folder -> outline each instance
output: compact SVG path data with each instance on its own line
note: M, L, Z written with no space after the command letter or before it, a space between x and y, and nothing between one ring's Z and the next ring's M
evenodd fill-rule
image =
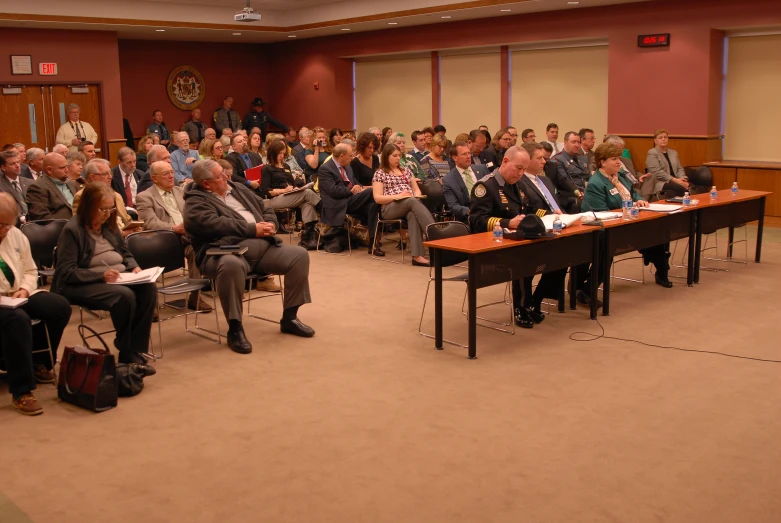
M246 179L250 181L256 181L260 183L262 166L258 166L247 169L245 169L244 174Z

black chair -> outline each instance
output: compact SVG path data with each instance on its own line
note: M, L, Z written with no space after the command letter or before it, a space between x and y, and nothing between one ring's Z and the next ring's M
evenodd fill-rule
M684 168L690 184L690 194L699 194L708 193L713 185L713 172L706 166L688 166Z
M446 204L444 196L444 191L442 183L438 180L429 180L418 184L422 194L427 197L422 201L431 213L435 220L439 222L448 219L452 219L453 214L446 210Z
M20 230L27 238L30 243L31 253L38 269L39 279L43 285L45 278L53 276L54 272L54 254L59 238L67 220L63 219L54 219L50 220L40 220L27 222L21 226Z
M164 268L162 279L162 286L158 287L158 293L162 295L164 300L163 308L167 306L185 312L164 318L160 318L157 323L160 343L160 354L151 354L157 359L163 358L163 349L161 323L181 316L185 316L185 327L186 331L214 341L214 340L190 329L188 323L188 315L196 314L195 329L202 330L197 324L197 315L203 311L187 311L186 299L182 306L165 302L166 296L185 294L197 292L198 298L197 303L200 303L201 291L209 288L211 284L210 279L194 279L188 278L179 280L169 285L165 281L165 274L184 268L185 262L184 247L180 238L177 234L169 230L156 230L154 231L143 231L130 234L126 239L128 248L133 255L140 268L144 269L158 266ZM217 327L217 343L220 343L219 322L217 312L216 299L213 295L213 310Z

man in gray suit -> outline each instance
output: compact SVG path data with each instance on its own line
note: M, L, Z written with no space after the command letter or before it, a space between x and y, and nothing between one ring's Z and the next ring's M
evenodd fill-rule
M21 224L25 221L28 211L28 207L25 200L28 187L34 182L30 179L21 177L21 159L19 154L14 148L0 154L0 170L2 173L0 176L0 191L9 193L15 200L17 204L17 215Z
M297 312L300 306L311 301L309 286L309 257L307 251L301 247L285 245L275 234L278 228L276 214L252 190L242 185L229 182L218 162L207 159L196 163L193 169L193 183L185 193L184 226L195 250L196 262L204 275L214 279L223 310L229 325L227 337L229 347L236 352L245 354L251 352L252 347L244 332L242 324L242 299L248 272L285 275L284 309L280 325L281 332L309 338L316 332L297 318ZM248 250L242 255L227 254L207 255L209 249L235 245Z
M177 234L184 245L184 250L190 276L197 279L202 277L196 263L194 250L187 237L183 221L184 204L183 189L174 185L174 169L168 162L160 161L152 164L150 168L151 179L154 185L148 190L137 195L136 208L140 220L144 221L143 230L170 230ZM212 308L203 301L198 302L198 292L192 292L189 297L187 304L188 309L209 312Z
M28 189L27 193L28 213L28 220L63 219L69 219L73 216L72 205L74 196L79 190L78 185L68 178L67 161L63 156L57 153L49 153L44 156L43 163L44 175L40 176Z
M468 142L455 142L451 148L456 152L454 157L456 165L443 179L443 186L444 195L447 206L458 220L467 222L469 214L472 188L477 181L487 175L486 165L472 164L472 156Z

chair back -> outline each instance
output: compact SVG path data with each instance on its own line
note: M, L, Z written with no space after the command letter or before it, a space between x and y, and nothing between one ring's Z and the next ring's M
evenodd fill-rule
M59 238L67 220L63 219L53 219L51 220L40 220L27 222L21 226L20 230L27 238L30 243L32 257L35 261L36 265L39 269L43 267L53 267L54 263L54 251L57 245Z
M443 186L438 180L427 180L426 182L418 184L422 194L427 198L421 201L432 213L437 212L441 212L446 202L445 202Z
M684 168L691 187L691 194L696 194L707 193L713 185L713 174L710 168L706 166L688 166Z
M145 269L157 266L164 267L164 272L167 273L184 267L184 247L179 235L169 230L153 230L133 233L126 238L128 248L141 269Z
M429 241L433 241L469 235L469 229L464 223L457 221L449 221L447 222L438 222L428 225L426 229L426 236ZM453 251L440 250L439 254L441 261L443 267L451 266L466 261L469 256L465 253Z

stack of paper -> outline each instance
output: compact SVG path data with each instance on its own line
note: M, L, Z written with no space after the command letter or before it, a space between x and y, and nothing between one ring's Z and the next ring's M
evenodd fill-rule
M562 223L563 228L573 225L580 221L580 215L561 214L557 216L559 216ZM556 215L554 214L549 214L541 218L547 230L552 230Z
M622 217L622 213L618 212L607 211L593 212L590 211L586 212L582 212L579 216L585 221L594 220L595 217L600 220L608 220L617 219Z
M674 205L664 204L652 203L647 206L649 207L643 207L639 210L658 212L674 212L679 210L683 207L680 205Z
M110 282L111 284L126 285L130 285L148 283L155 283L160 276L164 271L164 267L153 267L141 271L137 273L128 272L120 273L118 281Z
M0 307L14 309L18 307L27 303L29 299L25 298L14 298L6 296L0 296Z

